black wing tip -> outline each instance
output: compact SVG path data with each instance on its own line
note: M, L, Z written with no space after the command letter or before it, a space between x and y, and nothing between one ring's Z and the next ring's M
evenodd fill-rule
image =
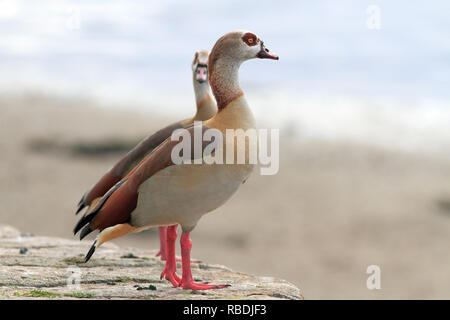
M77 210L75 214L77 215L86 207L86 203L85 203L81 201L80 202L78 205L78 206Z
M79 231L80 230L88 223L93 219L93 215L92 215L88 214L90 215L84 216L78 221L78 222L75 227L73 231L74 235L76 235Z
M73 233L75 236L78 232L84 225L83 223L84 217L82 217L78 222L74 229L73 228Z
M101 199L94 208L94 209L80 219L75 227L73 231L75 236L78 231L92 220L102 208L106 202L115 191L120 188L121 185L127 181L127 179L124 179L120 181L107 192Z
M96 249L97 240L96 242L95 240L87 254L86 253L85 262L86 264L90 259L91 257L94 253Z
M81 240L91 233L93 231L90 227L90 225L86 225L81 231L80 236L80 240Z

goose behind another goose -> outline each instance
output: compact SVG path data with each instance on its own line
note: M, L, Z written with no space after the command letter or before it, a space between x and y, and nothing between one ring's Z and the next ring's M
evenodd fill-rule
M96 205L104 194L123 178L147 155L155 148L171 135L173 131L179 128L188 128L196 121L200 121L209 119L215 115L217 111L217 107L215 101L212 97L208 80L208 72L207 67L209 55L209 51L205 50L199 50L195 54L192 64L192 75L196 106L196 113L193 117L177 122L162 129L151 135L142 141L122 158L95 184L83 195L78 205L77 214L86 207L88 207L84 216L88 215ZM159 227L160 245L160 250L157 255L161 257L161 260L166 260L166 237L167 227ZM82 239L93 231L88 225L82 231L79 238Z

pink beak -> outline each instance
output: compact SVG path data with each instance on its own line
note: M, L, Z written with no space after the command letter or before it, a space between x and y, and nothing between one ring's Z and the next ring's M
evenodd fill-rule
M261 50L258 52L257 57L263 59L268 59L279 60L279 56L271 52L270 51L269 49L265 47L263 42L261 42Z
M196 75L195 77L198 82L202 83L207 81L207 76L208 74L207 69L206 67L198 66L196 71Z

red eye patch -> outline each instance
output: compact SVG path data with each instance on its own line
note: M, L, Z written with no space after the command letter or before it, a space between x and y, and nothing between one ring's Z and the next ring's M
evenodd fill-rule
M254 34L249 32L245 34L244 34L242 38L242 39L247 45L252 46L256 45L257 43L257 36Z

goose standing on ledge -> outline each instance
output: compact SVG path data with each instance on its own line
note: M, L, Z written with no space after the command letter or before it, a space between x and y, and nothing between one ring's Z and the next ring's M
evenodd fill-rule
M96 248L106 241L155 226L169 226L167 232L167 255L166 266L161 276L169 280L173 285L192 290L215 289L223 288L228 285L216 285L194 282L192 277L190 255L192 244L190 233L202 216L225 203L237 190L250 174L253 168L252 164L189 164L174 165L171 157L172 149L179 143L169 138L145 157L143 161L104 195L91 212L82 218L74 229L75 234L86 225L91 230L101 231L85 258L87 262ZM216 43L210 55L208 64L209 80L219 111L213 118L203 123L202 130L213 129L219 130L223 135L224 143L234 145L234 154L243 151L236 148L243 148L248 158L247 147L226 140L225 129L241 129L246 130L255 127L255 120L238 82L238 71L242 62L255 58L278 60L278 56L269 51L254 33L243 31L235 31L222 36ZM182 256L182 279L176 274L175 245L178 223L183 228L180 241ZM193 141L194 127L189 129Z
M106 192L122 179L148 154L171 135L173 131L179 128L188 128L196 121L208 120L214 116L217 112L217 107L215 101L212 97L208 80L208 72L207 68L209 53L207 50L201 50L196 52L192 64L193 82L196 104L196 113L194 117L175 123L166 127L143 140L120 160L94 185L84 194L78 205L77 214L84 208L89 207L86 211L85 216L91 211ZM157 255L161 257L161 260L166 260L166 241L167 227L164 226L159 228L160 246L160 250ZM88 226L81 231L80 238L81 240L92 231Z

